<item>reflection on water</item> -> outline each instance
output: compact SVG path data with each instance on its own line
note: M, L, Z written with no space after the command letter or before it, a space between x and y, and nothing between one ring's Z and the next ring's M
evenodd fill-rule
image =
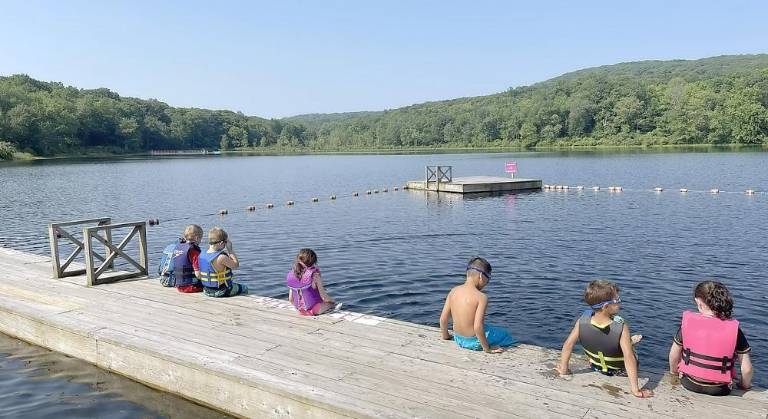
M224 418L228 416L189 402L178 397L152 389L128 379L105 371L82 361L28 344L0 333L0 390L0 411L5 418L77 418L88 417L113 418Z
M690 308L693 285L710 276L726 282L736 298L735 312L753 348L757 371L768 369L760 348L768 347L768 289L764 227L768 214L768 194L744 195L744 189L768 190L768 153L759 151L674 153L636 150L619 153L597 152L408 155L342 155L188 158L0 166L0 245L46 254L48 250L45 223L111 215L116 222L160 218L161 224L148 230L151 261L156 261L165 245L179 235L187 223L223 227L229 232L242 264L236 275L257 294L285 299L284 277L300 247L316 249L329 293L350 309L436 326L445 293L462 280L466 260L479 254L493 263L493 279L488 288L490 321L508 326L520 341L558 348L583 308L583 289L590 280L603 277L616 281L622 290L623 313L633 331L646 336L639 350L643 365L662 369L682 311ZM421 179L425 165L451 165L455 176L504 175L504 163L515 159L521 177L540 178L547 184L624 186L624 193L580 191L465 196L408 191L364 195L364 191L405 184L406 180ZM725 192L715 196L703 192L714 186ZM210 215L223 208L230 209L227 216ZM245 206L259 203L257 211L245 212ZM675 191L684 187L692 191L686 195ZM664 193L653 193L654 187L665 187ZM287 199L297 202L293 207L284 206ZM269 211L262 203L276 203Z

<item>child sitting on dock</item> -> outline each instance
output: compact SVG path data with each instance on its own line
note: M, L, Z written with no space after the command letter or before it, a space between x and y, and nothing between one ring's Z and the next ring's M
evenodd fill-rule
M233 280L234 276L232 270L239 268L239 261L233 249L232 242L228 240L228 235L223 229L215 227L209 230L208 236L209 246L207 252L201 253L199 258L200 274L204 294L213 297L229 297L241 294L247 294L248 288L244 285L238 283Z
M342 304L334 302L326 291L323 285L319 269L316 264L317 262L317 255L312 249L304 248L299 251L293 269L289 271L286 278L286 282L289 289L289 300L299 312L301 315L308 316L318 315L340 309Z
M161 284L166 287L175 287L179 292L188 293L201 292L203 289L199 279L200 275L199 258L201 251L199 244L202 239L203 231L199 225L193 224L189 224L185 229L180 239L166 247L164 251L159 270Z
M460 347L472 350L482 350L488 353L499 353L503 351L502 347L510 346L516 343L515 339L503 328L486 324L484 322L488 301L486 294L481 291L489 283L491 275L491 266L484 258L476 257L469 261L466 270L466 279L464 284L455 287L448 293L440 319L440 326L442 338L446 340L453 339ZM453 324L453 336L449 333L448 328L449 318Z
M617 315L620 308L619 287L615 284L605 280L594 280L587 285L584 300L591 308L584 312L576 322L570 334L563 345L560 364L556 369L560 375L570 375L569 362L574 345L579 342L583 348L589 360L591 369L609 376L628 376L632 395L642 398L652 397L652 391L645 389L641 389L638 383L638 364L633 345L639 342L642 336L631 336L629 328L624 319Z
M741 373L741 380L738 384L744 391L751 387L753 373L750 355L751 348L741 329L738 321L732 318L733 300L729 291L722 283L710 280L699 283L694 290L694 299L698 312L685 311L682 316L682 322L670 350L669 357L670 373L674 378L678 378L683 387L693 392L717 396L724 396L730 394L733 382L736 377L735 362L738 357Z

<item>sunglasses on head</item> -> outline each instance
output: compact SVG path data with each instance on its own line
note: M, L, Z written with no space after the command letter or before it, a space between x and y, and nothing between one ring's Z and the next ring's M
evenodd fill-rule
M472 270L478 272L488 280L490 280L491 275L483 270L473 266L469 265L467 267L468 272L470 270Z
M618 304L622 303L620 298L616 298L616 299L609 300L596 304L589 306L593 309L601 309L610 304Z

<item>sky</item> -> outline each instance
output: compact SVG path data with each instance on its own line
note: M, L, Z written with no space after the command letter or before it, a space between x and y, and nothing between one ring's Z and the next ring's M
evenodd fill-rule
M33 78L86 88L106 87L124 96L158 99L173 106L232 110L255 116L277 118L301 114L390 109L428 101L490 94L541 81L581 68L648 59L694 59L722 54L768 53L768 2L762 1L518 1L387 0L309 1L77 1L0 0L0 75L27 74Z

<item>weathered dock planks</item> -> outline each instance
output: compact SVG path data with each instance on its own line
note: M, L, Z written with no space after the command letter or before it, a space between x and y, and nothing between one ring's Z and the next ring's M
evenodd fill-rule
M436 328L351 312L311 318L297 316L285 301L255 296L213 299L197 294L182 294L162 287L154 280L126 281L89 288L70 281L50 279L50 259L0 247L0 332L61 352L237 416L315 418L352 417L490 418L533 417L574 418L719 417L768 418L768 396L762 388L721 398L699 396L669 383L661 371L643 371L641 376L656 393L653 399L638 399L626 393L626 378L611 378L577 369L570 379L555 378L551 372L560 354L556 351L524 344L497 356L457 349L452 342L440 340Z

